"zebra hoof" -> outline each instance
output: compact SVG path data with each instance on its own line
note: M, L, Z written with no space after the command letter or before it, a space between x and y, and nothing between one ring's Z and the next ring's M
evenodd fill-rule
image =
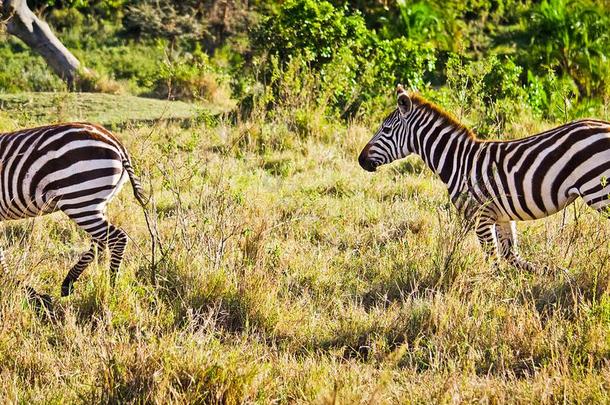
M53 302L51 296L47 294L41 294L35 293L35 295L30 295L29 300L32 306L38 314L53 313Z
M74 282L70 281L68 282L66 282L62 283L61 290L61 295L62 297L66 297L72 294Z
M53 308L53 302L51 296L48 294L42 294L40 295L39 295L38 299L41 305L41 308L50 312L52 312Z

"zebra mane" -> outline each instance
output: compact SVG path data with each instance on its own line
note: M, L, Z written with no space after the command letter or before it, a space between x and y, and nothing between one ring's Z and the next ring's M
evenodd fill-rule
M446 111L441 107L434 103L426 99L419 94L415 93L410 93L409 97L414 104L422 107L426 109L431 110L438 116L444 119L448 123L458 129L460 129L472 139L476 139L476 136L472 130L456 119L453 115Z

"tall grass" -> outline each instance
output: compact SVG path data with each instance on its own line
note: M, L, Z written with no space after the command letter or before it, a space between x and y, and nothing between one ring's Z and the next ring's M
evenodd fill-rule
M150 236L142 212L127 187L109 207L111 221L126 230L132 240L115 290L108 288L107 257L102 257L86 271L70 299L56 299L53 319L38 316L9 278L0 282L0 396L4 402L270 403L535 402L608 402L610 301L608 297L610 229L605 219L579 205L562 215L521 226L523 255L552 270L526 274L509 267L494 271L485 261L474 237L455 216L442 185L414 157L370 175L357 167L356 154L372 134L368 122L337 123L312 108L305 120L285 109L270 115L257 111L250 120L233 122L223 118L189 126L166 124L128 126L117 133L129 149L152 198L148 211L156 234L154 264ZM86 237L66 218L62 214L3 224L2 243L6 246L13 276L57 297L61 279L87 245ZM525 136L535 122L511 126L511 136Z

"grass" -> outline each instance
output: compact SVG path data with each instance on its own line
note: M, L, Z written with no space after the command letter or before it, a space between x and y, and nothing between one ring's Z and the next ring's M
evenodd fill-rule
M215 105L202 103L196 105L180 101L168 101L125 95L117 95L94 93L43 93L28 93L6 94L0 95L0 118L13 120L15 126L36 122L44 123L74 121L90 121L112 127L129 123L153 123L159 120L172 121L191 121L203 114L215 115L226 111L226 107L219 107Z
M569 276L559 271L525 274L506 266L495 272L484 260L473 234L464 237L442 184L414 157L369 175L358 167L356 155L371 135L371 125L358 121L347 126L311 116L310 125L295 132L289 116L230 124L221 118L212 125L201 123L186 127L170 122L147 125L124 124L117 132L131 153L143 181L152 188L151 216L159 235L153 268L149 236L141 211L127 186L109 207L110 220L127 231L132 240L115 291L109 289L106 257L86 270L72 297L56 300L55 320L37 317L7 278L0 287L0 396L4 402L41 403L119 402L182 403L457 403L480 402L504 403L609 402L610 381L610 299L608 295L610 229L606 220L578 204L562 215L520 226L523 255L538 263L569 268ZM32 220L5 223L2 238L14 276L56 297L66 271L88 245L82 233L60 213ZM23 125L41 123L45 119L32 114ZM522 123L507 132L524 137ZM4 120L0 131L15 124ZM124 108L110 113L124 115Z

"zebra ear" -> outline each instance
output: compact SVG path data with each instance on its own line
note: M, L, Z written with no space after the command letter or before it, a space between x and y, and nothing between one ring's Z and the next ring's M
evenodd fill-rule
M403 86L399 84L397 87L397 102L400 113L404 116L409 114L412 109L412 102L409 97Z

